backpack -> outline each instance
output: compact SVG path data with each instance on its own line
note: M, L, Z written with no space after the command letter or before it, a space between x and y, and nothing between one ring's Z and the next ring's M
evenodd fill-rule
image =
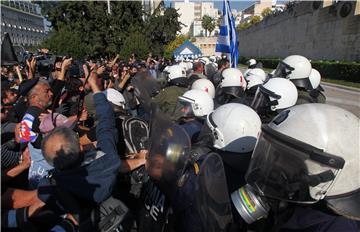
M125 143L127 148L130 153L138 153L142 150L147 150L148 148L149 130L149 126L147 122L146 121L139 118L133 117L130 116L123 119L122 123L122 127L124 138Z
M55 187L55 191L57 198L66 212L71 214L76 220L79 224L79 231L88 231L111 232L119 231L122 223L125 219L129 213L127 206L121 201L111 196L104 201L99 204L95 204L94 202L85 201L66 191L65 191L58 186L55 179L51 173L50 176L50 181L51 185ZM97 151L92 157L87 160L83 161L82 165L86 165L105 154L101 151Z
M118 228L121 228L121 224L124 220L128 214L128 209L123 202L111 196L107 199L101 203L97 205L90 204L85 206L80 203L76 197L71 194L56 187L57 196L63 208L73 216L79 224L79 231L90 231L109 232L113 232L118 231Z

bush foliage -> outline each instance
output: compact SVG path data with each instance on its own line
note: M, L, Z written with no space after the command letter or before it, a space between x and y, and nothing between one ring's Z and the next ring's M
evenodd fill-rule
M340 61L316 61L314 59L311 63L313 68L317 70L321 73L322 78L337 80L342 80L360 83L360 63L356 62ZM281 59L279 58L253 58L255 59L263 64L263 67L268 68L275 69L278 63ZM239 59L239 63L246 64L246 61L251 58L241 57Z

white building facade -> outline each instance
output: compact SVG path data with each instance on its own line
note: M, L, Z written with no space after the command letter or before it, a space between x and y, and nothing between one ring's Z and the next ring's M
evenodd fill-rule
M1 38L3 38L5 33L9 33L11 39L14 45L19 45L30 46L39 44L47 35L45 31L44 19L37 8L35 4L33 4L29 1L21 1L9 0L7 1L1 1Z
M203 16L208 15L216 21L219 18L218 9L214 7L214 2L190 2L186 0L184 2L180 2L174 1L173 7L178 10L179 15L180 13L179 21L184 25L181 30L181 34L187 34L190 36L205 36L205 31L202 27L202 20ZM220 30L216 27L214 31L208 36L213 36L216 32Z
M195 6L194 2L190 2L187 1L183 2L174 2L173 7L174 8L177 10L178 10L178 14L180 15L179 20L183 25L182 24L181 34L188 34L189 31L195 18Z

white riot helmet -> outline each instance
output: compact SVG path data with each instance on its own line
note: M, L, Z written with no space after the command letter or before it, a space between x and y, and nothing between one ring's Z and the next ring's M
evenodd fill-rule
M227 151L239 153L247 153L253 150L256 143L257 137L260 131L261 125L261 121L259 117L255 111L249 107L245 105L237 103L229 103L219 107L213 112L207 116L207 124L211 131L214 139L214 147L222 150Z
M298 55L293 55L286 57L284 60L280 61L274 74L274 77L280 77L289 79L298 87L304 88L308 90L311 90L312 88L311 84L309 80L309 76L311 72L312 67L310 61L306 58L302 56Z
M206 79L198 79L192 84L191 89L196 89L204 91L208 93L211 98L214 98L215 96L215 88L212 82Z
M221 88L228 87L234 87L234 86L238 87L242 87L243 90L247 89L246 88L246 82L240 70L235 68L228 68L224 70L223 69L222 75L223 79L221 81L219 85Z
M187 63L187 70L192 70L193 69L193 65L192 61L191 61Z
M297 89L293 83L287 79L281 78L272 78L268 80L268 81L258 88L257 92L251 105L251 107L257 111L260 115L265 110L271 109L269 110L273 111L284 109L295 105L297 101L298 95Z
M309 76L309 79L313 89L315 89L319 87L321 81L321 77L320 73L315 69L313 67Z
M255 59L251 59L247 62L249 67L252 66L250 67L254 67L256 64L257 63Z
M247 89L249 89L254 86L259 85L264 83L266 79L266 74L262 69L258 68L253 68L255 69L248 69L248 70L244 76L246 81L247 81Z
M119 106L123 108L125 108L125 104L126 102L124 96L118 91L112 88L109 88L104 91L103 92L106 97L108 101L115 105Z
M213 100L209 95L209 94L201 90L195 89L194 90L190 90L185 92L183 95L178 98L178 105L176 109L176 115L179 117L194 117L192 116L200 117L205 116L212 112L214 108L214 104Z
M168 81L169 81L179 78L186 78L186 71L182 66L178 65L172 65L174 66L170 66L167 70L168 74Z
M335 212L351 219L360 220L360 206L359 202L360 196L360 140L359 135L360 129L359 118L353 114L339 107L323 104L308 104L298 105L281 112L270 124L262 126L262 132L252 155L252 160L246 176L247 183L251 185L260 195L290 202L310 204L324 199L329 207Z
M210 62L209 58L205 57L202 57L198 60L205 65L209 64Z
M187 66L186 62L182 61L178 64L178 65L184 69L186 71L187 70Z

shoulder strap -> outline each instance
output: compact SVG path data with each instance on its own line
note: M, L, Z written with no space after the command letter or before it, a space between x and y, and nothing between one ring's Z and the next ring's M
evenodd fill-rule
M211 152L211 149L207 147L197 147L193 148L190 152L190 157L189 157L191 162L194 163L198 161L202 156L207 154Z
M207 147L194 147L190 152L188 159L187 159L180 176L177 182L177 186L180 187L182 187L185 183L187 180L189 176L189 170L194 169L195 175L199 174L200 168L198 163L199 159L203 157L211 152L211 149Z

